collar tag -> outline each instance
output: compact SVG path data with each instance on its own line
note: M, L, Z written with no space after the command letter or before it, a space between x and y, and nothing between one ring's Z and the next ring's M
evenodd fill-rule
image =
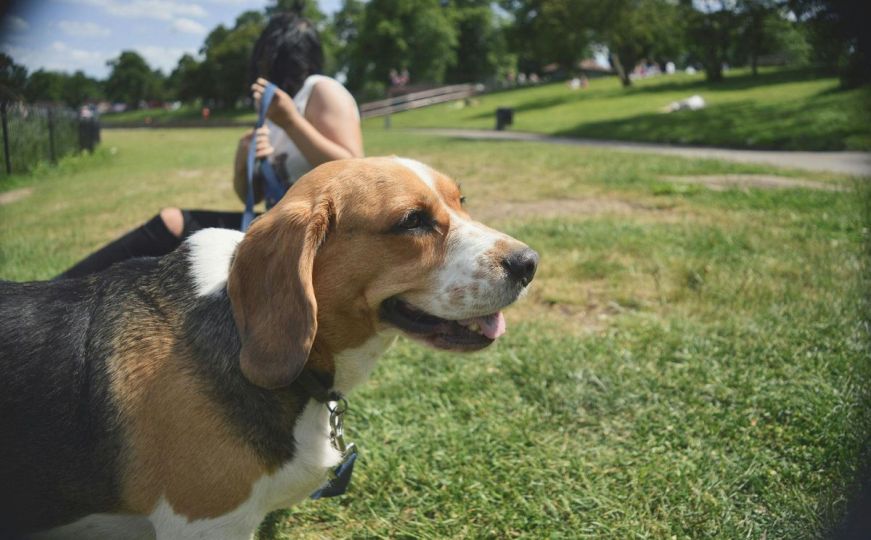
M346 493L352 476L353 467L358 455L355 445L352 443L347 446L347 450L341 463L334 469L330 470L330 479L327 484L312 494L310 498L314 500L342 495Z
M330 431L330 443L333 448L341 453L343 457L341 463L329 472L329 478L328 483L309 497L314 500L342 495L347 491L351 478L354 464L358 455L356 447L353 443L346 443L344 439L343 424L344 416L348 409L347 399L340 396L336 399L329 401L326 405L330 413L329 421Z
M348 409L348 405L347 400L339 395L338 399L329 401L326 405L330 413L329 419L330 431L330 442L332 447L344 455L346 452L347 446L344 440L343 423L345 414Z

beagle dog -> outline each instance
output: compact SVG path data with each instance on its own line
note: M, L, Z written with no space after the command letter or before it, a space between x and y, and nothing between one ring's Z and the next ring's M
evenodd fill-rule
M83 538L250 538L267 512L301 501L326 482L328 471L343 459L330 438L330 411L318 394L326 391L346 394L366 379L376 360L399 333L444 351L478 351L493 342L506 330L502 310L523 293L536 271L538 255L525 244L472 220L463 207L459 187L447 177L418 162L400 158L370 158L326 163L303 177L275 207L255 221L247 233L210 228L197 233L166 257L132 259L88 278L62 281L0 284L0 538L16 538L49 529L48 536Z

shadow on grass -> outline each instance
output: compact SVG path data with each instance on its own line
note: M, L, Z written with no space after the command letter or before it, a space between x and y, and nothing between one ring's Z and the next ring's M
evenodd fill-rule
M767 105L761 106L750 100L713 106L698 111L681 111L669 114L658 113L646 114L618 120L585 123L554 133L559 136L637 141L650 141L681 144L779 150L843 150L849 148L868 147L868 130L859 111L824 99L794 101L775 106Z
M514 110L515 114L534 111L558 106L573 102L583 101L584 98L591 99L597 99L603 97L603 94L599 93L593 95L587 95L567 94L546 99L538 99L516 104L507 103L498 105L510 107ZM485 110L468 118L472 120L476 120L484 118L494 118L495 110L498 106L494 105L489 107Z
M624 90L625 95L650 94L686 91L706 92L746 90L757 87L800 82L817 79L824 75L819 70L811 68L804 68L791 70L781 70L770 72L762 72L755 76L750 73L745 73L734 75L726 75L723 81L716 83L712 83L702 79L687 81L678 80L662 83L662 78L652 79L649 85L643 80Z

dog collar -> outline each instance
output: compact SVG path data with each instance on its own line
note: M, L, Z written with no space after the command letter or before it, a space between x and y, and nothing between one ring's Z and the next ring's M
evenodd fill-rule
M342 495L347 491L358 454L356 447L353 443L346 443L344 436L344 417L348 410L348 403L346 398L340 393L329 389L321 380L319 376L308 370L304 370L297 380L299 385L310 398L325 405L329 411L330 445L342 455L342 460L337 466L329 471L329 478L327 484L312 494L310 498L314 500Z

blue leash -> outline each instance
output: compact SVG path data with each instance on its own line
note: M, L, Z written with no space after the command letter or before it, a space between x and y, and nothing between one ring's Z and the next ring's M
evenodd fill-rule
M276 88L275 84L269 83L265 88L261 101L258 118L255 127L255 133L250 142L247 157L247 188L245 208L242 219L241 231L245 233L255 217L254 208L254 172L257 165L256 152L256 130L265 125L266 113L275 94ZM262 159L259 163L261 173L265 181L264 189L267 209L273 206L279 201L286 191L282 185L271 163L266 159Z
M255 125L255 134L250 143L247 156L247 188L245 208L242 219L241 231L246 232L255 217L254 208L254 172L257 165L256 154L256 130L264 125L266 113L273 98L277 87L270 82L265 88L261 101L258 119ZM342 495L347 491L358 454L354 446L350 445L344 455L341 463L332 470L329 481L309 497L314 500ZM264 189L267 209L275 205L286 192L268 159L262 159L259 164L261 173L265 181Z

